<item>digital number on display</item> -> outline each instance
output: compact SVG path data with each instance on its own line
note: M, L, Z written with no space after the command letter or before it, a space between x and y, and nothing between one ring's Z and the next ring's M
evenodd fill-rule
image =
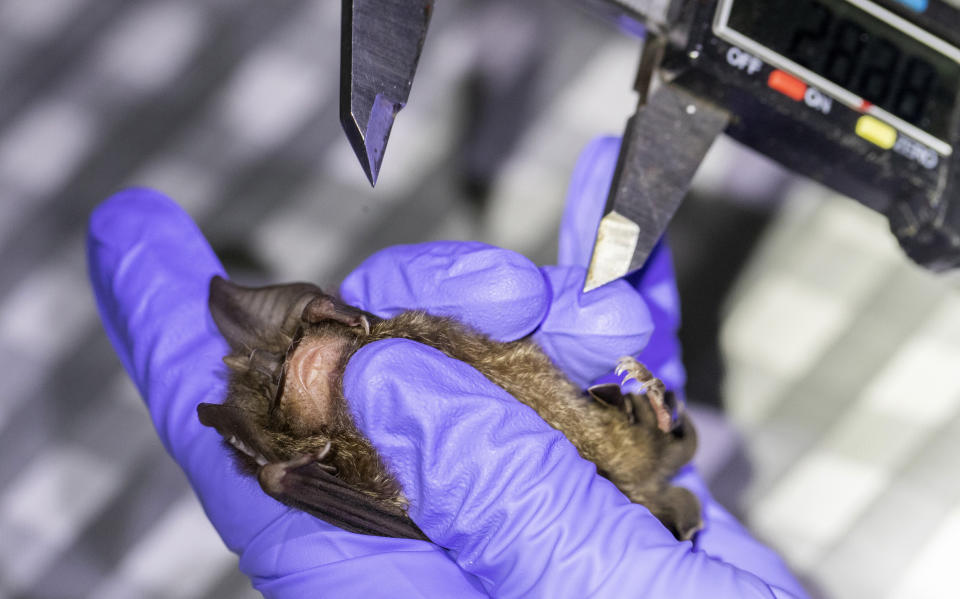
M721 4L721 29L759 45L789 62L773 60L787 66L798 65L905 122L941 140L949 138L951 120L960 87L960 50L864 0L724 0ZM791 69L803 76L802 69Z

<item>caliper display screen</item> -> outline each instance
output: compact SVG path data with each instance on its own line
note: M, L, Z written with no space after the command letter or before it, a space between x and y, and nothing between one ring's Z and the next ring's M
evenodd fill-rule
M951 119L960 88L959 50L883 10L864 11L875 6L865 0L732 0L727 25L731 29L903 120L942 140L949 139Z

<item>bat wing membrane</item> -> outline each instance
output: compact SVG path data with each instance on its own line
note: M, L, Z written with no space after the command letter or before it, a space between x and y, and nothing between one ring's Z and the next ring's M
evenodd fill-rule
M398 511L392 511L330 473L329 467L321 464L322 456L304 456L283 462L269 449L270 445L250 420L250 415L235 406L203 403L198 406L198 413L202 424L215 428L230 444L244 452L250 451L261 465L258 471L258 480L266 493L283 503L302 510L348 531L369 535L424 540L430 540L407 516Z
M361 534L400 538L407 538L430 541L410 518L401 513L392 511L380 505L371 498L348 485L315 461L294 460L289 462L270 463L261 468L258 478L264 491L283 503L304 511L346 530Z

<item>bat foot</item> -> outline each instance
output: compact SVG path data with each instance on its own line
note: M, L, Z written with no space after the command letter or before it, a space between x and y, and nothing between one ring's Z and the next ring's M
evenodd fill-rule
M617 361L616 374L623 376L622 385L626 386L630 381L634 381L642 386L644 395L652 410L658 429L665 433L669 433L678 425L681 405L677 402L675 395L667 392L662 382L657 378L642 364L632 357L626 356Z

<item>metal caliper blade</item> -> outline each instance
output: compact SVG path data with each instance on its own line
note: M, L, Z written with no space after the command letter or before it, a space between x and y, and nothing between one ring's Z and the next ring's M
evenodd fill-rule
M641 267L656 244L683 198L700 163L715 139L725 128L729 120L729 113L672 84L662 84L628 120L606 206L598 230L584 289L588 291L621 277Z
M391 129L397 113L406 104L433 10L433 0L342 0L340 107L340 117L343 128L371 184L375 185Z

